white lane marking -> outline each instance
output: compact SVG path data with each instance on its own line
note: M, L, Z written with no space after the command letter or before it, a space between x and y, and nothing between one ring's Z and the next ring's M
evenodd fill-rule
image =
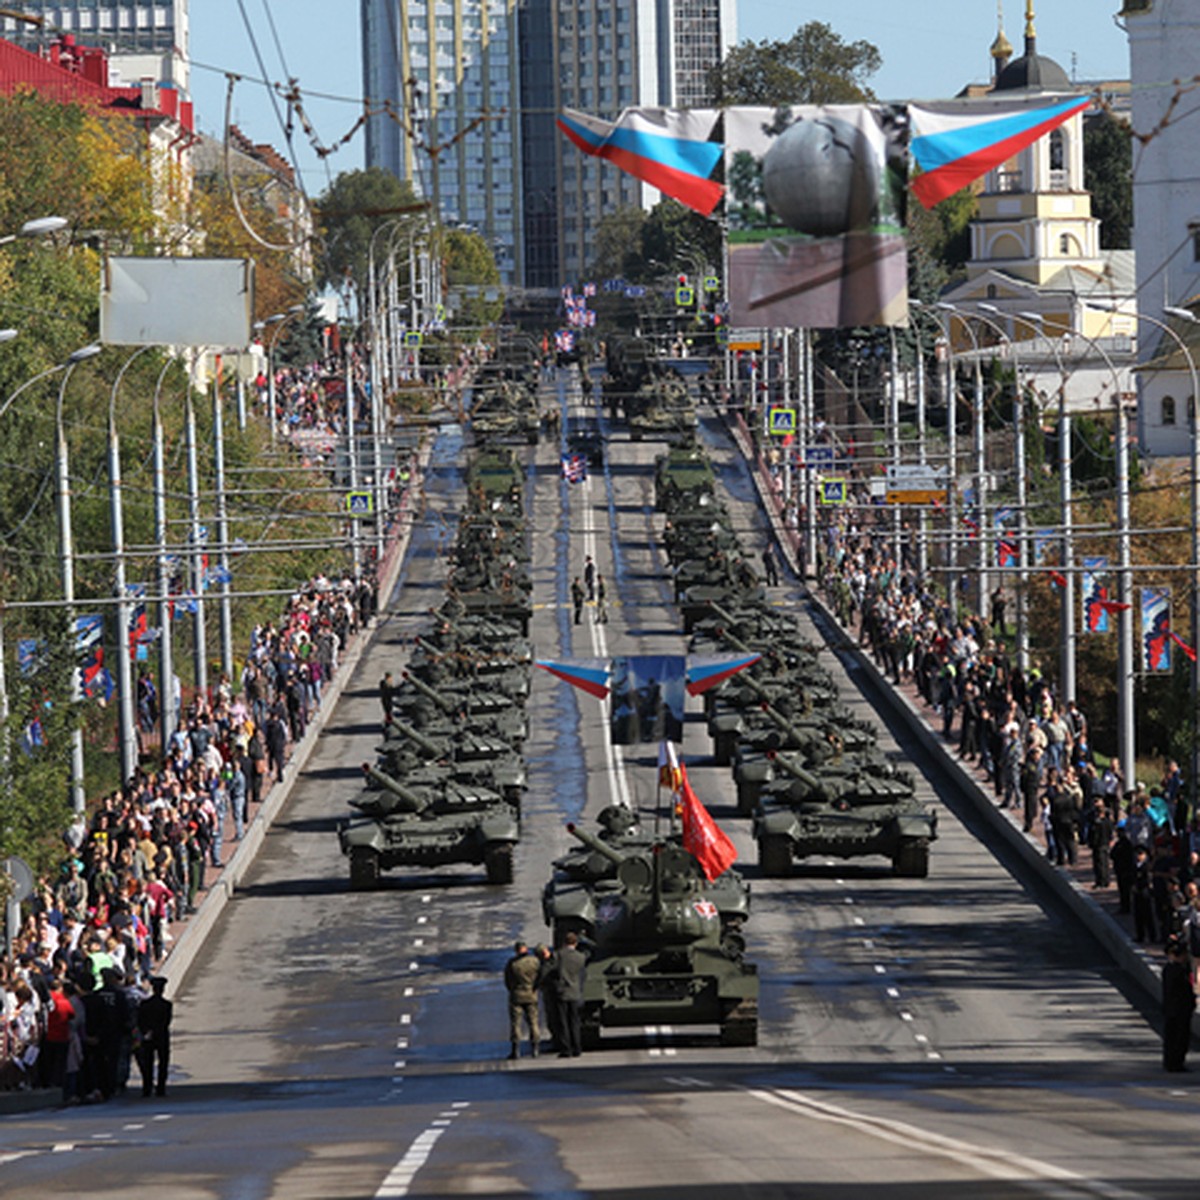
M114 1136L112 1132L98 1132L91 1135L92 1138L98 1140L105 1140L110 1139Z
M22 1159L33 1155L35 1151L17 1151L8 1153L0 1154L0 1165L2 1165ZM74 1149L73 1145L67 1144L61 1147L63 1149ZM61 1148L56 1145L53 1149L57 1151Z
M174 1114L167 1113L154 1115L152 1119L156 1121L167 1121L173 1118Z
M414 989L410 986L408 986L403 989L403 993L402 993L404 997L411 997L414 993Z
M420 899L421 903L426 904L431 903L432 899L432 894L423 894Z
M403 1013L400 1017L400 1023L403 1025L410 1025L412 1020L411 1014Z
M615 802L632 811L635 807L626 774L621 747L613 745L610 734L610 699L602 702L604 715L603 728L603 742L610 794ZM590 474L582 486L582 505L583 548L585 554L597 561L597 543L595 527L595 512L591 500L592 480ZM605 625L592 620L589 613L588 627L593 657L608 659L609 655Z
M844 898L844 903L847 905L855 905L855 898L848 896Z
M862 942L865 949L870 950L874 950L874 944L873 939L864 938Z
M865 919L856 915L853 917L853 921L856 926L861 927L865 925Z
M417 924L421 925L427 923L428 919L427 915L420 915L417 919Z
M1128 1191L1037 1159L1010 1151L988 1147L934 1132L898 1120L864 1115L785 1089L774 1091L748 1089L749 1094L762 1101L797 1115L844 1126L891 1144L948 1159L972 1171L993 1179L1022 1182L1038 1195L1046 1197L1078 1197L1080 1192L1115 1200L1147 1200L1141 1194Z
M898 999L900 994L899 990L898 988L889 986L886 990L888 996L893 999Z
M424 946L425 942L424 938L419 937L415 938L413 944L415 948L420 948Z
M899 1016L902 1021L909 1022L914 1020L913 1013L906 1011L900 1011Z
M887 969L885 965L881 964L875 964L874 969L875 973L880 975L885 974Z
M409 1045L409 1039L402 1037L397 1040L397 1049L407 1049Z
M665 1039L673 1036L673 1027L669 1026L660 1026L660 1036ZM664 1056L670 1057L676 1055L676 1048L672 1045L665 1045L663 1049Z
M390 1200L408 1195L415 1175L426 1163L435 1145L452 1121L471 1102L454 1102L452 1108L459 1111L449 1112L450 1119L445 1119L445 1113L432 1122L430 1126L417 1136L404 1155L391 1170L375 1194L376 1200Z
M409 966L410 972L416 972L420 970L420 964L416 961L410 961Z
M137 1131L145 1128L144 1124L138 1123L131 1123L123 1126L124 1129L130 1131Z
M393 1066L395 1070L401 1071L406 1069L407 1064L405 1059L399 1059L394 1061Z

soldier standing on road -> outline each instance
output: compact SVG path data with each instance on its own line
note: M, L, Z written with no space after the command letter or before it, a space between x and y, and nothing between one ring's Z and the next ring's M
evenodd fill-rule
M779 582L778 568L774 551L769 542L763 550L762 555L766 585L773 587L778 586Z
M163 996L167 980L158 975L150 980L154 995L141 1002L137 1014L137 1026L141 1036L138 1057L143 1086L142 1097L150 1097L153 1081L157 1096L164 1097L170 1057L170 1027L174 1005ZM155 1080L155 1064L157 1064L157 1076Z
M595 599L596 568L591 555L585 557L585 564L583 577L587 592L587 598L590 602Z
M379 682L379 695L385 723L391 718L396 690L392 673L387 671Z
M583 997L583 984L587 958L578 946L578 937L573 931L566 935L563 948L558 953L558 968L557 987L560 1025L563 1047L559 1052L559 1057L580 1056L582 1052L581 1027L581 1004Z
M607 623L608 619L606 603L606 587L604 577L597 572L595 587L596 602L595 623Z
M537 983L540 967L539 960L529 953L527 943L518 939L514 944L514 955L505 966L504 980L508 995L508 1003L511 1050L508 1059L519 1059L522 1036L522 1020L527 1024L531 1045L531 1057L537 1057L540 1034L538 1019Z
M1190 1041L1192 1017L1196 1004L1196 996L1189 976L1186 947L1181 940L1172 937L1167 943L1168 960L1163 969L1161 978L1164 1025L1163 1036L1163 1068L1169 1072L1183 1072L1187 1070L1185 1061Z
M573 614L574 624L578 626L581 622L582 612L585 597L584 589L579 577L576 576L571 586L571 598L573 609Z

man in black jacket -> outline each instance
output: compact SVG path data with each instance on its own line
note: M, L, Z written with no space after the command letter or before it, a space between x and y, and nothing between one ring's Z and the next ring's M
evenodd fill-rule
M580 1056L582 1052L581 1029L581 1006L587 957L579 948L579 939L573 931L566 935L563 948L558 952L557 986L559 1007L559 1023L563 1047L559 1053L559 1057Z
M1192 1015L1196 1005L1196 999L1189 975L1186 947L1181 940L1170 938L1167 944L1168 960L1162 971L1162 998L1164 1022L1163 1041L1163 1068L1169 1072L1183 1072L1187 1070L1185 1063L1190 1041Z

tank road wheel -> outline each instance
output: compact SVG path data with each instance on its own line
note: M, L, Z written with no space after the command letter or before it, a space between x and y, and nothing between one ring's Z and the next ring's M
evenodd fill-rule
M753 814L758 801L761 788L759 784L740 780L737 785L737 813L742 816L749 816Z
M757 1015L757 1003L752 1000L743 1000L726 1014L720 1025L720 1045L725 1046L753 1047L757 1045L758 1022Z
M928 876L929 862L929 846L923 842L911 841L902 844L898 850L893 862L895 875L914 878L924 878Z
M377 852L367 847L352 847L350 855L350 882L352 890L370 890L376 888L379 882L379 857Z
M792 872L792 851L789 839L783 834L765 834L758 840L759 864L764 874L770 877L789 877Z
M513 880L513 846L509 843L501 843L489 846L485 850L485 868L488 882L494 884L510 884Z

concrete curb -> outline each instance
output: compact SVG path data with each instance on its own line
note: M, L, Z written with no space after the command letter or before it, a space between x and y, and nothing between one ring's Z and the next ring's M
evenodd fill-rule
M979 783L947 750L944 743L907 696L895 690L868 653L862 650L812 588L808 588L808 601L832 630L840 632L842 640L837 648L846 650L880 688L893 712L903 720L910 732L945 766L974 810L1021 860L1023 864L1047 883L1056 896L1088 928L1114 960L1157 1004L1161 999L1161 971L1148 953L1130 941L1126 931L1093 901L1085 889L1049 863L1041 846L1006 817ZM753 455L736 428L727 421L731 436L746 459L753 481L778 543L799 582L798 563L773 502L756 467Z
M379 622L378 613L343 656L333 680L325 687L321 703L276 784L272 786L254 819L248 824L234 854L227 861L195 914L191 917L156 973L168 978L171 993L178 991L225 907L252 866L270 828L290 796L291 789L305 767L330 716L365 652L372 645ZM412 531L409 497L420 490L432 448L432 440L426 437L419 450L415 479L399 509L400 529L387 556L378 592L380 611L396 585Z

